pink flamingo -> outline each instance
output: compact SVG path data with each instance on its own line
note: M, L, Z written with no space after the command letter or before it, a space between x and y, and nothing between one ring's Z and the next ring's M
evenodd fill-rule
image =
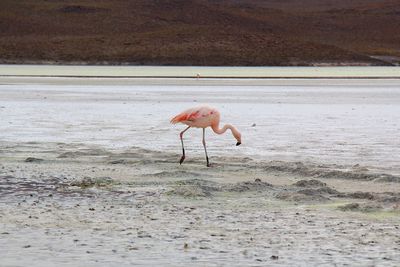
M181 132L180 136L182 147L182 156L180 160L181 165L185 159L185 152L183 140L183 135L188 129L192 127L199 128L203 128L203 138L202 142L204 147L206 158L207 163L207 167L210 167L209 160L206 147L205 136L205 128L211 127L213 131L217 134L223 134L228 129L230 129L232 134L237 141L236 146L239 146L241 143L241 135L239 131L233 126L229 124L224 125L222 128L219 128L220 119L220 115L219 111L213 108L206 106L199 106L184 111L171 119L171 124L182 123L189 126Z

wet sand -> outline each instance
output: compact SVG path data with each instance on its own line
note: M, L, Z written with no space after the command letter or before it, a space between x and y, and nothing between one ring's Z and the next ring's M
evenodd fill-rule
M214 87L146 87L78 86L31 83L27 84L3 84L0 88L0 108L2 138L0 142L0 250L3 256L1 266L107 266L111 265L228 266L335 266L397 266L400 259L400 180L395 137L399 121L395 113L400 97L395 85L387 85L377 90L368 86L346 85L335 87L292 87L288 89L266 86L231 89ZM177 163L180 157L179 128L168 124L169 115L193 102L192 88L199 102L211 102L225 111L224 122L233 121L239 112L257 113L264 109L267 117L255 116L250 120L238 119L238 127L249 137L242 147L235 147L230 136L216 137L208 132L212 167L206 168L199 135L195 130L186 137L188 158L182 166ZM306 136L300 124L314 132ZM288 132L289 126L297 128L298 133ZM297 113L298 121L292 120L292 113ZM284 143L291 139L294 134L296 142ZM340 111L344 107L350 115ZM323 127L331 129L327 135ZM362 138L353 138L363 132Z

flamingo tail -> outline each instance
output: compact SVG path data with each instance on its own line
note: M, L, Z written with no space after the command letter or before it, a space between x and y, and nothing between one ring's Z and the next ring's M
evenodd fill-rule
M173 124L180 123L178 122L186 121L188 118L189 117L188 114L182 113L180 114L179 114L171 119L170 122Z

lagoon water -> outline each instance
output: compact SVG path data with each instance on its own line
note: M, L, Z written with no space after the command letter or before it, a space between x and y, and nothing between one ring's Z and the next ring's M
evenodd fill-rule
M349 167L358 164L372 170L400 174L400 80L293 80L288 85L287 80L269 80L169 79L106 79L30 78L11 80L3 79L0 88L0 105L2 142L55 142L96 144L110 148L122 148L132 146L180 153L180 144L178 136L184 125L170 125L169 119L184 109L204 103L217 107L222 113L222 123L231 123L237 126L243 135L243 146L234 147L235 140L229 133L218 137L210 130L206 132L210 156L237 155L263 160L276 160L308 162L319 164L337 164ZM202 156L201 129L190 129L185 136L188 155Z

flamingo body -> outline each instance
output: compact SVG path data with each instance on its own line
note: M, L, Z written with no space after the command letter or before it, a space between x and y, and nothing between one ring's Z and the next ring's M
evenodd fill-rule
M214 108L207 106L203 105L188 109L173 117L170 121L173 124L181 123L187 125L188 127L180 133L180 137L182 146L182 151L183 153L180 162L181 165L185 158L185 152L183 140L183 135L188 129L192 127L197 128L203 128L203 144L206 156L207 164L208 168L210 166L207 151L205 139L205 129L210 126L214 132L218 134L223 134L229 128L237 141L236 145L241 145L241 135L237 129L233 126L229 124L224 125L224 127L220 129L219 126L220 118L220 114L218 110Z
M200 128L204 128L209 127L216 123L219 119L220 115L216 109L206 106L200 106L191 108L184 111L171 119L171 123L175 124L178 123L182 123L187 125L191 127Z

